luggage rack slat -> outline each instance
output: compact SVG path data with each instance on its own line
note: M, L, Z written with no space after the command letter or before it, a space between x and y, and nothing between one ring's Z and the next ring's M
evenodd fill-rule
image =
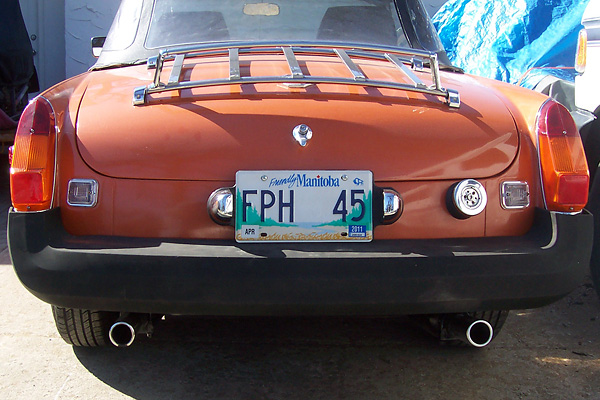
M151 57L148 62L148 68L155 68L153 83L134 89L133 105L140 106L147 104L149 95L167 91L237 84L280 83L293 87L302 87L314 84L343 84L404 90L432 95L444 98L449 107L460 108L460 96L457 91L443 88L441 84L437 54L425 51L384 46L331 42L229 42L183 47L163 50L155 57ZM226 56L229 60L229 76L224 78L193 81L180 81L185 59L209 56ZM242 76L240 68L240 56L253 54L283 54L289 67L290 75L276 76ZM351 73L353 77L321 76L305 75L298 63L297 54L306 54L337 58ZM360 59L388 61L407 76L412 84L369 79L354 61ZM432 85L428 86L412 71L423 71L423 65L429 65ZM161 75L166 61L173 60L173 64L169 78L166 83L161 82Z
M239 52L237 48L230 48L229 51L229 80L239 80L240 78Z
M185 60L185 54L179 54L175 56L175 58L174 62L168 82L169 85L173 85L179 83L184 60Z
M305 77L300 67L293 51L292 47L282 47L285 56L291 72L291 77L295 79Z
M334 51L343 62L352 74L355 80L360 81L365 81L366 77L359 68L352 60L345 50L336 48Z
M412 71L412 70L405 66L403 61L398 58L398 56L387 53L385 53L385 57L404 73L416 86L422 88L427 87Z

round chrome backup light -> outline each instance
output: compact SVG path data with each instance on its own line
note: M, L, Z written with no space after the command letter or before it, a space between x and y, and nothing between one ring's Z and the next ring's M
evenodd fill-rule
M457 218L464 219L480 214L485 208L487 204L487 195L485 189L481 183L473 179L466 179L451 186L448 192L447 201L448 208L451 214Z
M221 188L214 191L210 196L207 203L207 210L212 219L217 223L223 225L227 225L231 223L233 219L233 208L234 200L232 190L231 188Z
M401 215L403 211L403 201L401 196L395 190L391 189L383 189L383 219L382 223L385 225L390 224L398 220Z

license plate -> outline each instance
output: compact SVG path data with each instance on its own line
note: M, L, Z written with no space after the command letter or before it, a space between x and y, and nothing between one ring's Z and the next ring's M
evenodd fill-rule
M237 242L252 242L267 241L284 242L303 241L308 242L317 241L334 242L357 241L371 241L373 236L372 211L372 173L368 171L237 171L236 178L235 226Z

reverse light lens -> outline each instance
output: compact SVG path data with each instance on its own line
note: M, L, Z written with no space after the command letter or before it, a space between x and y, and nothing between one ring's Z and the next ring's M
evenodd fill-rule
M587 33L585 29L582 29L579 33L577 48L575 64L575 69L578 73L583 74L585 70L586 66L587 56Z
M505 209L520 209L528 207L530 204L530 195L529 186L527 182L503 182L501 187L502 207Z
M540 110L537 122L537 130L539 145L539 152L545 199L548 210L566 212L580 212L587 203L589 186L589 172L580 135L568 110L560 104L552 100L548 100Z
M96 205L98 196L98 182L92 179L74 179L69 182L68 187L67 204L71 206L86 207L92 207Z
M51 207L54 179L55 147L55 139L56 135L54 114L51 105L43 97L38 97L29 104L23 112L16 132L10 172L11 198L14 209L18 211L35 211L46 210Z

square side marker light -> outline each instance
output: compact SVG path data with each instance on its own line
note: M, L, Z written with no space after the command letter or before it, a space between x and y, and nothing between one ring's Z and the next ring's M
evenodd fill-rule
M501 195L502 207L505 209L518 209L527 208L530 204L530 194L529 187L527 182L503 182L501 188Z
M92 179L74 179L69 181L68 186L67 204L71 206L84 207L92 207L96 205L98 196L98 182Z

